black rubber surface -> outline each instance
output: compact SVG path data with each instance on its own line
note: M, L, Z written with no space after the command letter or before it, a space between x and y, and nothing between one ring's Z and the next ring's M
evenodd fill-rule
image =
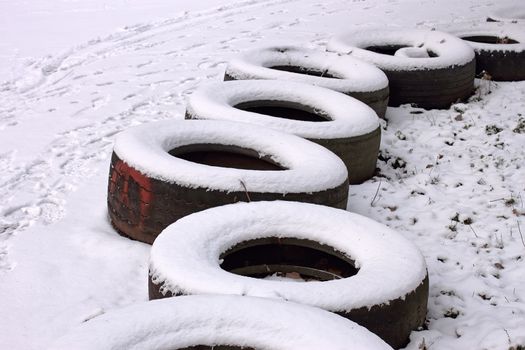
M518 81L525 80L525 50L513 51L507 51L501 50L498 46L501 44L515 44L519 42L511 38L500 38L489 35L479 36L466 36L462 37L463 40L468 41L490 44L490 48L476 49L476 73L479 74L484 71L490 75L490 79L496 81Z
M151 244L161 231L175 221L185 216L208 208L237 202L283 200L304 202L324 205L336 208L345 209L347 204L348 190L348 180L334 188L311 193L298 192L276 193L252 192L227 192L206 188L185 186L150 178L132 168L113 153L111 162L108 186L108 196L107 200L109 216L113 226L120 234L136 240ZM245 151L250 154L250 149ZM183 150L187 154L188 149Z

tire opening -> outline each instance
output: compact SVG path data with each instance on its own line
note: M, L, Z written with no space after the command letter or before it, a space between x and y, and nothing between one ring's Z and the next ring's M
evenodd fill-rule
M480 43L493 44L519 44L519 42L511 38L505 37L490 36L488 35L484 36L480 35L481 36L469 36L461 37L461 39L468 41Z
M365 50L368 50L377 53L381 54L394 56L395 53L400 49L405 48L410 46L400 45L385 45L383 46L374 46L366 47Z
M288 169L269 157L267 156L260 157L257 151L229 145L211 144L193 144L179 147L168 152L172 156L196 163L210 166L250 170L262 170L267 171L286 170Z
M332 74L326 70L320 70L307 67L291 65L280 65L276 66L267 67L276 70L307 75L319 77L332 78L339 79L341 78Z
M221 255L221 268L235 274L256 278L284 278L288 280L305 281L324 281L345 278L355 275L358 271L353 260L344 254L331 247L311 240L291 238L268 237L242 242L229 249Z
M264 101L251 101L238 104L234 106L234 107L245 111L268 115L274 117L300 121L315 122L324 122L331 121L327 114L310 107L301 105L288 101L284 102L278 101Z
M192 346L188 347L173 349L176 350L257 350L257 349L249 347L245 347L228 345L215 345L211 346L203 345L195 345L197 346Z

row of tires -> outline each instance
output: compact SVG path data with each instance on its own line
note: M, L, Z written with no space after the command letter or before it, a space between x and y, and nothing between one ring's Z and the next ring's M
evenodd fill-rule
M224 82L209 85L196 91L189 99L185 118L194 120L157 122L127 130L117 137L111 162L107 204L112 225L123 235L152 244L149 271L149 298L158 300L100 317L59 342L56 348L70 348L82 339L86 349L140 346L183 349L328 348L381 349L404 347L411 331L424 325L428 294L428 275L425 262L417 247L383 225L344 210L347 204L348 185L362 182L374 175L380 140L379 116L384 118L386 107L410 102L424 108L443 108L472 94L477 59L480 71L481 54L456 37L436 31L360 31L330 41L327 53L293 47L277 47L250 52L228 65ZM282 302L258 299L253 296L288 301ZM492 79L499 77L491 66ZM498 60L512 56L505 52ZM309 283L290 282L290 278Z

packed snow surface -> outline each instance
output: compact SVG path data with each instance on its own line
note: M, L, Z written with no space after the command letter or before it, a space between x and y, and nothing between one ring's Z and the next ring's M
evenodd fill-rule
M490 11L488 17L493 20L497 21L510 22L521 22L525 21L525 5L516 1L513 1L512 4L500 6L499 4L494 8Z
M373 64L382 69L393 71L438 69L453 66L465 65L474 59L474 52L465 42L449 34L440 31L421 29L376 28L376 29L357 30L349 31L331 39L327 46L327 50L343 54L347 54ZM387 55L367 49L371 47L400 47L401 54ZM411 51L406 51L407 47L411 47Z
M289 302L275 301L260 298L217 295L187 296L157 300L138 304L110 312L85 323L55 343L49 350L71 349L82 350L129 349L151 349L166 350L183 348L199 345L231 345L262 349L271 349L294 350L300 349L371 350L387 350L391 348L375 335L364 328L340 316L315 308Z
M461 38L477 36L492 36L498 38L502 42L495 44L485 43L468 40L463 40L467 43L476 51L491 51L522 52L525 50L525 27L523 24L519 24L500 22L470 22L464 23L459 23L452 26L446 26L442 29ZM511 39L518 43L506 43L503 41Z
M120 159L143 174L156 179L193 188L197 187L230 192L243 191L266 193L293 193L321 191L338 187L347 180L348 173L342 160L325 148L299 137L252 124L210 120L165 120L146 124L131 128L119 134L115 142L114 151ZM186 146L205 144L231 146L256 152L261 157L268 157L285 169L270 171L250 170L203 165L173 156L167 152Z
M345 211L312 204L275 201L265 202L239 203L205 210L181 219L164 230L157 238L152 247L150 261L150 273L156 285L164 283L163 289L174 294L235 294L282 299L319 307L332 311L349 311L363 307L370 308L405 296L416 289L423 281L427 274L424 259L416 247L409 241L386 226L362 216ZM328 281L318 281L302 284L253 278L233 274L220 268L220 255L241 242L266 237L306 239L326 245L354 260L358 273L351 277Z
M328 139L352 137L367 134L379 128L379 118L373 110L361 101L346 95L324 88L307 84L284 81L266 80L241 80L212 83L204 85L195 91L189 98L187 104L187 113L190 117L200 119L225 120L257 124L281 131L312 139ZM288 106L308 110L329 120L320 122L295 120L246 111L234 107L240 104L260 101L261 106L269 105L273 103L278 106Z
M274 46L251 50L242 54L228 62L226 69L227 74L238 79L275 79L302 82L319 86L345 93L352 92L358 92L377 91L388 87L388 80L385 74L374 65L353 58L347 55L343 55L295 46L286 46ZM299 68L308 71L318 72L319 76L274 69L275 66Z
M182 119L185 109L185 98L204 82L222 81L226 62L252 48L276 45L280 41L325 50L325 45L335 34L377 26L439 28L474 20L484 21L489 14L501 7L522 5L514 0L389 0L271 0L175 2L166 0L107 2L103 0L33 0L1 2L0 26L11 25L11 32L0 37L1 78L0 87L0 306L0 349L42 349L71 329L96 316L124 306L147 300L147 277L150 246L118 236L108 223L106 201L109 160L116 134L131 126L164 119ZM456 104L447 110L423 110L405 106L389 108L384 122L378 176L362 184L350 187L348 209L388 225L417 245L427 261L430 283L429 311L425 330L413 332L408 349L454 350L475 349L505 350L525 344L525 189L525 82L495 82L478 80L477 89L468 103ZM41 23L50 23L61 32L56 35ZM72 11L60 10L58 3Z

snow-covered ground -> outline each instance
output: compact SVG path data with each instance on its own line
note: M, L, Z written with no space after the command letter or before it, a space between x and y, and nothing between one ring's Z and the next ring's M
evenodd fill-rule
M0 304L0 349L34 349L43 347L82 322L119 307L147 300L147 263L150 246L119 237L109 225L106 215L106 190L109 161L115 134L133 125L163 119L183 117L186 96L204 82L221 80L226 61L245 49L281 43L323 48L332 35L351 29L372 26L440 26L468 19L483 20L496 6L511 5L517 1L465 0L313 0L179 1L157 0L152 2L87 0L69 1L34 0L22 2L0 0L0 17L0 46ZM388 109L381 149L381 175L359 186L351 186L348 209L368 216L395 229L418 245L427 260L430 279L430 296L427 329L413 333L408 349L453 349L508 349L525 344L525 165L525 82L505 83L478 81L479 89L467 104L457 104L448 110L425 111L404 106Z

